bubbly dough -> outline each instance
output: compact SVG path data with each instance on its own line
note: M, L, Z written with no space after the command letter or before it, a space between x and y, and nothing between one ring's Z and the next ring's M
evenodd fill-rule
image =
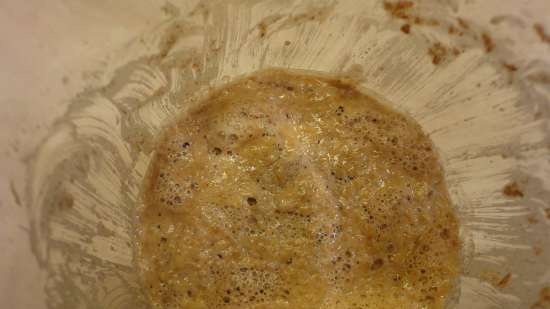
M360 92L348 81L279 70L266 70L237 81L213 93L202 105L168 128L156 150L144 192L146 206L141 216L141 258L145 286L155 308L289 308L372 309L441 308L454 285L460 269L458 223L447 192L442 171L430 140L413 120L382 105L374 99Z

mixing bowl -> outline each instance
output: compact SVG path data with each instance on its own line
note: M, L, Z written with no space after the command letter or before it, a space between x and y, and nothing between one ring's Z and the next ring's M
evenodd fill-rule
M242 75L270 67L312 70L351 78L388 101L395 108L414 117L431 137L442 159L450 192L461 222L463 270L455 295L449 298L449 308L472 309L509 308L550 308L550 149L549 128L550 78L550 3L543 1L420 0L416 1L334 1L254 0L146 2L124 1L57 1L0 3L1 31L6 53L2 60L2 182L0 242L2 247L0 292L4 308L148 308L148 303L137 272L135 226L140 205L140 188L157 139L163 128L213 89Z

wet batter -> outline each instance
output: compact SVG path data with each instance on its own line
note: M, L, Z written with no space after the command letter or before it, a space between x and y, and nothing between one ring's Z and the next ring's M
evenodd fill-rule
M441 308L458 275L460 262L457 220L449 199L442 171L430 140L413 120L384 106L346 82L336 79L269 69L242 79L216 92L198 108L167 129L152 162L144 194L146 206L141 216L141 259L145 286L155 308L292 308L371 309Z

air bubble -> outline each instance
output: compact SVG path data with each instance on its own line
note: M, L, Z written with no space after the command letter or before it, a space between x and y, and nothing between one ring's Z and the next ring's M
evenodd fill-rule
M252 197L248 197L247 200L248 205L253 206L257 204L257 202L256 198Z

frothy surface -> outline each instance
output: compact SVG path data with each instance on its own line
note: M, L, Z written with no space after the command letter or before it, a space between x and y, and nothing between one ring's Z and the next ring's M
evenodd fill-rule
M345 82L320 76L302 75L279 70L267 70L240 80L216 92L197 109L167 129L151 165L145 193L146 207L141 217L141 256L146 287L156 308L353 308L440 308L458 275L460 259L457 221L444 182L443 173L429 139L413 120L382 105Z

